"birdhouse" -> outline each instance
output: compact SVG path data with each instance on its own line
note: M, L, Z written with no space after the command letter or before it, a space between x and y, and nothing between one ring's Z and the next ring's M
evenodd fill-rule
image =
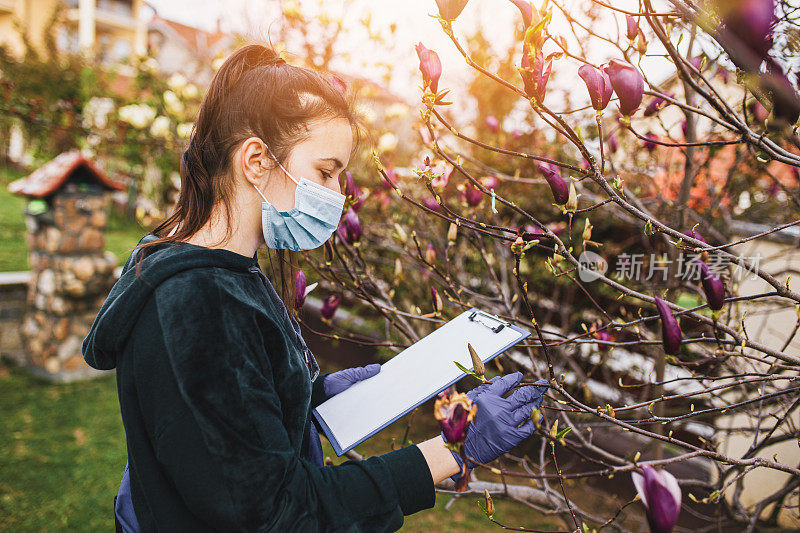
M28 290L28 308L21 333L29 367L36 372L57 380L68 380L99 373L84 363L82 355L82 341L115 280L114 273L117 261L112 253L104 251L107 213L110 202L109 191L125 189L125 185L111 179L90 160L77 150L61 154L29 175L9 184L9 191L30 198L25 211L31 275Z

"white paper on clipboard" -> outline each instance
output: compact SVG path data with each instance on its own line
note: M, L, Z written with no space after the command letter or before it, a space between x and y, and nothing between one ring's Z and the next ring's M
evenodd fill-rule
M338 456L351 449L465 376L454 363L455 360L470 370L473 366L467 346L468 341L483 361L487 362L528 336L531 333L474 307L458 315L381 365L380 372L366 380L357 383L319 405L312 411Z

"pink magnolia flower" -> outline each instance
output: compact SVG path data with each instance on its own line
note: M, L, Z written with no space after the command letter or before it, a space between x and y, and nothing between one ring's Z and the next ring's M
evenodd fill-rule
M422 199L422 204L432 210L437 211L441 211L441 206L436 200L436 199L430 196L427 196Z
M322 316L326 319L330 320L334 315L338 307L341 300L341 295L337 294L333 294L328 296L323 299L323 303L320 311Z
M550 163L540 163L537 165L539 170L543 175L551 189L555 203L559 205L563 205L567 202L569 194L569 186L567 181L563 179L558 170L557 166Z
M632 16L626 15L626 34L627 38L631 41L635 40L639 31L638 21Z
M463 442L466 437L470 422L473 420L477 412L477 404L474 404L465 393L456 393L449 395L442 391L436 399L434 407L434 415L439 423L445 438L447 442L454 444Z
M609 134L608 139L608 145L610 150L612 154L617 152L617 151L619 147L618 140L615 134L613 132Z
M419 58L419 67L423 77L423 83L425 87L429 87L433 93L437 93L439 79L442 73L442 65L437 53L428 49L419 42L415 47Z
M648 521L652 533L670 533L673 529L680 513L682 497L680 487L675 477L666 470L656 470L648 465L641 465L642 473L636 472L632 473L633 482L645 508Z
M483 198L483 192L476 188L470 184L466 184L463 191L463 197L466 202L469 206L474 207L480 204Z
M553 59L558 57L562 54L559 52L550 53L546 58L541 51L538 51L531 62L528 46L523 43L523 52L521 61L521 65L518 69L523 80L524 88L526 94L528 98L534 98L537 102L542 103L546 93L546 86L550 76Z
M589 93L593 108L598 111L604 110L607 106L613 93L613 89L608 75L605 73L588 64L583 64L578 71L579 75L585 83Z
M306 288L307 284L306 280L306 276L302 270L297 270L295 274L295 286L294 291L295 309L300 309L303 305L305 300Z
M492 115L488 115L485 120L486 125L492 133L497 133L499 130L499 122L496 117Z
M669 306L665 301L655 296L655 303L661 320L662 330L662 343L665 353L673 355L679 353L682 341L682 333L679 324L673 315Z
M362 228L358 216L354 209L348 209L337 230L340 236L349 244L357 242L362 234Z
M438 7L440 16L446 20L455 20L461 13L469 0L435 0Z
M722 6L722 22L725 29L737 40L739 45L743 45L751 50L756 55L763 58L773 45L771 34L773 28L777 20L775 12L775 0L738 0L728 2L716 2Z
M644 80L638 69L629 63L615 59L612 59L604 69L610 79L613 88L619 99L620 112L625 116L631 116L638 108L641 103L644 92Z

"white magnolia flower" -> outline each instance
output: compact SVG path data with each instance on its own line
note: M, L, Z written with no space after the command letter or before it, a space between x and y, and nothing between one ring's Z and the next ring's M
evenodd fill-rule
M167 79L167 84L172 91L179 92L185 87L188 81L184 75L180 73L174 73Z
M114 110L114 103L112 99L107 97L92 97L85 105L83 111L83 117L82 124L85 128L94 129L92 128L102 129L107 127L109 113Z
M365 122L369 124L374 123L377 117L375 111L370 107L361 103L356 105L356 112L363 117Z
M148 71L152 73L157 73L159 65L156 59L150 56L149 58L142 62L141 66L143 70Z
M193 99L198 97L199 91L196 85L189 83L183 88L182 92L182 96L187 99Z
M408 106L400 102L396 102L387 107L385 111L385 115L387 119L398 118L405 116L409 112Z
M741 192L738 199L738 206L741 210L745 210L751 207L751 200L749 191L745 191L747 190Z
M164 100L167 110L174 114L178 115L184 112L184 106L179 97L171 90L168 90L163 93Z
M378 148L377 146L379 152L390 152L396 149L398 143L398 139L392 132L387 132L382 134L378 142Z
M177 126L177 132L178 136L184 139L188 139L191 134L193 126L192 121L187 123L182 123Z
M170 129L170 121L168 117L161 115L159 115L153 122L150 129L150 134L155 137L158 137L166 139L169 138L171 132Z
M145 104L130 104L119 109L119 118L122 120L139 129L143 129L149 125L153 120L156 114L156 110Z

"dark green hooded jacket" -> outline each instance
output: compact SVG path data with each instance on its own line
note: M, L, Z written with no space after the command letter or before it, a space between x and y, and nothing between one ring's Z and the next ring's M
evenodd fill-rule
M85 361L96 369L116 369L119 400L127 444L132 503L142 531L190 532L220 531L395 531L403 525L404 516L434 506L435 492L430 470L418 446L410 445L382 455L332 466L316 465L309 456L310 409L326 400L321 373L313 383L303 351L305 345L293 330L293 320L254 257L250 258L225 249L211 249L187 243L167 243L133 253L82 342ZM143 254L139 276L134 261L137 253ZM156 239L149 233L139 243Z

